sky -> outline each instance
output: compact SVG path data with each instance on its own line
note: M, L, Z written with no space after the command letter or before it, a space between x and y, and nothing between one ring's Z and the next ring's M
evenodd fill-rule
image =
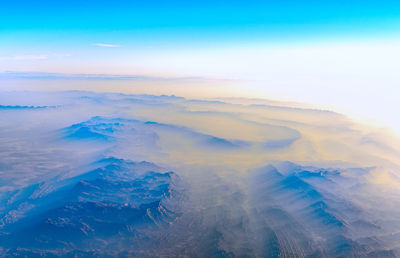
M79 76L65 80L66 75L77 74L95 76L99 74L112 75L116 78L97 78L97 90L175 94L196 97L236 96L269 98L279 100L304 102L347 114L357 119L377 121L400 132L400 121L394 113L400 108L397 98L400 94L400 77L397 69L400 58L400 3L396 1L288 1L98 1L14 1L0 0L0 89L65 90L83 88L88 83ZM145 76L148 83L129 88L132 78L127 76ZM47 74L36 75L31 72L51 73L51 84L46 78ZM196 78L204 83L188 83L187 78ZM163 86L161 82L164 78L169 82Z

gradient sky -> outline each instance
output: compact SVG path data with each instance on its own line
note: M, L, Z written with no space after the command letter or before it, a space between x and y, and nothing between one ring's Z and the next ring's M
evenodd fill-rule
M117 63L134 55L143 54L147 56L178 50L212 49L245 47L257 45L261 47L303 44L349 40L388 38L398 37L400 25L400 2L392 1L282 1L151 1L15 1L2 0L0 11L0 55L3 60L8 59L29 60L68 57L70 62L91 60L81 68L83 72L92 70L88 66L95 65L99 59L113 57L109 61ZM60 72L63 72L63 61L57 60ZM113 50L98 48L114 48ZM2 70L6 69L3 64Z
M396 1L293 1L87 1L2 1L0 7L0 71L104 74L122 74L173 77L192 76L216 79L240 80L244 86L238 90L238 95L268 97L279 99L303 101L337 110L358 118L379 120L400 131L400 122L393 118L393 110L400 110L397 98L400 94L400 79L398 73L400 54L400 3ZM228 96L232 89L228 84L224 90ZM116 85L115 91L125 91ZM8 89L3 82L2 89Z

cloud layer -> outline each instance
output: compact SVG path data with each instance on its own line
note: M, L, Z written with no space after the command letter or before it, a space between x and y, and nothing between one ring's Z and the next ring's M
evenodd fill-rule
M80 255L177 256L287 256L379 256L394 257L399 255L400 208L399 195L400 186L398 147L393 141L358 125L342 115L333 112L289 107L280 102L252 105L249 100L221 101L192 100L174 96L135 95L70 91L49 93L39 92L4 92L0 94L1 107L0 138L0 254L32 255L37 254Z

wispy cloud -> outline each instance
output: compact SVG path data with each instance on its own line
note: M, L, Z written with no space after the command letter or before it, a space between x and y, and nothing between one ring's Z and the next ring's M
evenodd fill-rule
M49 57L46 55L19 55L14 57L14 60L41 60L46 59Z
M48 59L48 55L16 55L18 56L4 57L0 57L0 60L41 60Z
M0 56L0 61L14 60L18 61L33 60L43 60L51 58L62 58L71 56L71 54L58 53L54 53L52 54L43 54L25 55L6 56Z
M64 54L60 53L62 54L52 54L52 56L58 58L69 57L72 55L70 54Z
M102 47L115 48L120 47L120 45L110 44L98 43L94 43L92 44L93 46Z
M76 74L60 73L38 72L24 72L8 71L0 72L0 79L49 79L72 80L130 80L163 81L204 81L208 79L199 77L162 77L156 76L134 75L105 74Z

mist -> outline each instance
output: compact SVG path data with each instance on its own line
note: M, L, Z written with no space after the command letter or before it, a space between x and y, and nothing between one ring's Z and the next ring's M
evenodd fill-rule
M400 255L399 236L400 225L399 170L399 143L385 133L356 123L347 117L334 112L295 107L282 102L270 102L251 104L245 99L200 100L167 95L139 95L82 91L46 92L1 92L0 149L0 243L2 255L51 255L202 256L304 257L308 256L331 257L394 257Z

